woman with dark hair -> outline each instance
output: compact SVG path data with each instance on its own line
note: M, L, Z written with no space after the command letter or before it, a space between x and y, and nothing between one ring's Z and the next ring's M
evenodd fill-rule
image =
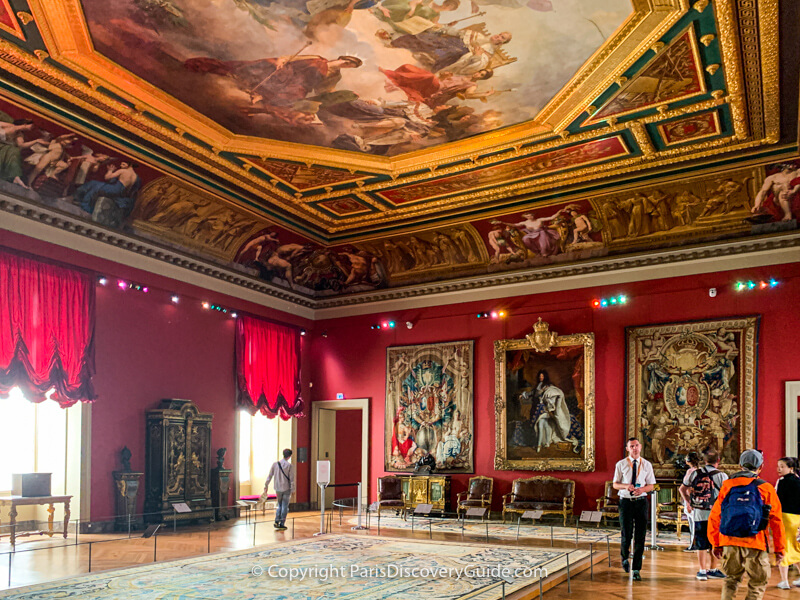
M789 567L794 564L797 569L800 562L800 542L798 542L798 527L800 523L800 479L797 474L798 464L798 459L793 457L784 457L778 460L777 470L780 478L776 484L776 488L782 509L782 517L786 535L786 550L783 558L778 566L781 577L781 581L777 587L786 590L791 589L788 579ZM796 579L791 584L800 588L800 579Z

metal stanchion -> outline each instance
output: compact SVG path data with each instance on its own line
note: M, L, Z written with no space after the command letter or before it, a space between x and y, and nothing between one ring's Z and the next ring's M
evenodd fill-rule
M211 523L209 520L207 535L207 553L210 553L210 548L211 528Z
M325 526L325 506L326 500L325 491L328 483L322 483L318 482L318 486L320 487L320 506L321 510L320 517L320 531L314 534L314 536L324 535L326 533Z
M157 533L153 535L154 543L154 556L153 563L157 562L157 537L158 539Z
M292 539L294 539L295 533L295 520L293 517L291 520L292 530L291 529L292 533L291 532Z
M567 582L568 584L568 593L571 593L571 587L570 566L570 554L571 553L567 552L566 557Z
M10 588L11 587L11 583L12 563L12 554L8 553L9 564L8 565L8 587Z
M590 542L590 579L593 580L593 544L594 543Z
M658 500L657 496L658 490L656 489L650 493L651 505L651 543L648 549L657 551L665 549L657 544L657 508ZM682 525L678 522L678 529Z
M539 580L539 596L540 600L542 600L543 596L543 580L540 571Z
M78 545L79 541L79 527L80 521L76 518L75 525L75 545Z
M610 534L606 536L607 547L607 551L608 565L610 568L612 565L610 549Z
M506 582L504 581L501 582L502 596L502 600L505 600L506 596L505 592L505 588Z
M366 528L362 526L362 483L358 481L357 494L357 525L350 529L357 530L362 530Z
M88 572L91 573L92 563L92 542L89 542L89 546L88 567Z
M253 545L255 548L256 542L256 527L258 523L257 520L253 522Z
M552 524L550 527L551 539L551 547L555 546L554 545L553 528Z

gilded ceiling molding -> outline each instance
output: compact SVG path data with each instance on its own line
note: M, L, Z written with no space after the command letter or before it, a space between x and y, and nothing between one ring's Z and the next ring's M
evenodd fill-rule
M734 0L717 0L714 5L717 20L719 39L719 45L722 56L728 94L732 97L739 99L745 93L744 73L742 67L742 58L738 43L738 25L735 14ZM749 137L750 131L748 124L747 109L742 101L730 102L733 123L736 134L739 139L745 139ZM773 84L777 87L779 81L775 80ZM773 34L777 37L777 28ZM756 110L752 106L751 111Z
M777 143L780 138L780 108L779 79L780 59L779 36L779 4L770 0L759 0L758 7L758 16L759 35L761 42L761 67L759 73L763 81L764 110L763 115L765 130L763 134L767 143Z

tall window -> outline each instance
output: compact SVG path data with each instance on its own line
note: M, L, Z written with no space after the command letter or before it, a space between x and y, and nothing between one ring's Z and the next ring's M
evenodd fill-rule
M62 408L54 401L49 399L37 404L27 400L18 388L12 388L7 399L0 399L0 494L11 494L12 474L37 472L52 473L51 494L56 495L72 495L73 516L78 517L80 479L81 421L81 405L77 404L67 409ZM35 515L29 515L29 518L43 519L46 515L39 512Z
M238 456L238 472L239 492L241 496L260 495L272 464L282 457L283 449L292 447L292 421L284 421L279 418L270 419L260 414L253 416L245 411L239 411L237 425L239 433Z

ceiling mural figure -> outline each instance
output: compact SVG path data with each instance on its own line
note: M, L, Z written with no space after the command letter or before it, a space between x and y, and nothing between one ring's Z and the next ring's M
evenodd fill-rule
M82 0L82 4L94 47L106 57L236 134L389 156L429 147L534 119L538 113L633 13L631 0L527 0L273 0L221 0L213 3L200 0Z
M389 282L389 276L381 260L369 252L350 245L332 249L308 243L282 242L280 233L273 228L268 228L259 232L244 243L237 251L235 261L263 279L298 291L319 295L363 291L386 287Z
M0 102L0 188L16 195L21 195L78 216L116 228L123 228L128 225L142 184L141 169L138 163L59 126L38 118L30 118L31 114L9 103ZM145 169L149 178L151 169Z

